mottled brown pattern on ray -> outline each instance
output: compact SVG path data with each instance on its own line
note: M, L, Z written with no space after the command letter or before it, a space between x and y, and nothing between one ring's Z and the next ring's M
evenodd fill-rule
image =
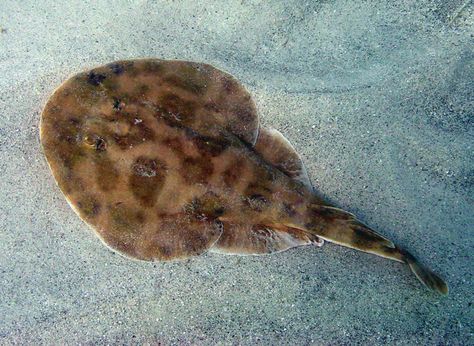
M94 159L96 169L95 171L97 184L102 191L109 191L117 187L116 186L118 181L119 173L116 167L114 162L108 157L104 155L98 155Z
M439 277L418 263L414 257L358 221L350 214L326 205L313 192L301 160L289 142L278 131L259 129L257 113L250 95L235 78L209 65L189 62L144 59L131 61L119 61L75 75L62 84L51 97L43 111L40 135L45 154L57 183L73 208L109 247L129 257L144 260L167 260L198 255L208 250L226 253L251 254L271 253L302 245L321 243L320 238L406 263L425 285L442 293L447 293L447 286Z
M92 219L96 218L101 210L101 205L98 199L93 195L89 193L84 193L77 201L77 206L81 213L83 213L88 219Z
M139 201L142 206L147 207L153 207L157 200L158 194L160 193L161 189L164 184L167 173L167 165L159 159L140 156L135 161L132 166L132 173L129 178L129 187L133 194Z
M222 231L222 225L216 221L209 221L197 219L183 213L177 214L166 214L145 219L144 215L139 210L133 211L133 207L122 205L120 209L115 208L110 214L113 215L111 224L107 226L107 231L100 230L99 233L104 241L113 248L130 257L145 260L165 260L190 257L201 254L218 239Z
M231 187L235 186L238 181L241 177L245 169L245 160L242 158L237 158L236 162L231 162L229 166L227 167L223 173L223 180L226 186L230 188Z
M183 210L189 215L195 218L202 220L215 220L222 216L229 207L229 204L215 192L210 191L200 196L195 198L184 206Z
M233 143L244 148L239 138L231 136L230 142L221 132L227 128L235 130L235 135L251 142L256 140L258 121L253 104L247 92L230 76L207 65L193 63L152 60L140 60L131 62L117 62L76 75L64 83L50 99L43 113L41 128L41 139L49 163L57 181L71 204L84 220L94 228L108 245L133 257L146 258L164 258L183 257L205 251L217 238L199 233L208 232L213 219L224 212L222 205L210 210L199 196L206 191L205 185L213 179L218 181L219 156ZM159 231L156 226L170 215L179 215L190 201L199 202L200 223L182 221L173 236L177 239L195 234L177 249L167 244L167 255L144 254L141 248L146 240L136 241L145 232L150 237L158 237ZM230 108L243 102L253 113L253 119L245 118L245 125ZM221 82L234 80L235 88L226 99L220 99ZM205 108L210 101L215 105L211 113Z
M303 204L299 196L288 190L285 176L275 171L252 152L242 139L251 143L256 140L258 119L250 96L234 78L207 65L181 62L168 62L156 60L140 60L131 62L117 62L77 75L64 83L52 97L45 109L42 121L42 140L48 161L61 188L83 219L91 225L108 245L133 257L146 258L165 258L182 257L204 251L217 239L204 234L196 235L190 239L201 239L194 248L187 242L178 246L180 250L167 245L163 253L153 256L143 249L147 237L158 238L171 233L156 227L158 223L171 229L176 242L194 232L209 232L209 227L219 220L246 219L264 225L288 214L289 208L274 197L283 198L293 206L292 215L302 212ZM180 222L170 222L175 217L183 218ZM179 225L180 229L173 229L172 225Z

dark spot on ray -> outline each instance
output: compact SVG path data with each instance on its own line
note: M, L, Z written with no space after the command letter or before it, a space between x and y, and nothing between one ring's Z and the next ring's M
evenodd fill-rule
M192 118L197 108L197 104L195 102L182 99L182 98L174 94L166 94L161 97L159 103L160 107L158 113L154 116L161 118L172 126L176 124L189 124L192 120Z
M171 137L173 138L168 138L160 142L172 150L178 155L183 155L183 145L181 141L178 137Z
M246 124L248 123L252 123L255 117L255 115L252 109L248 106L244 104L245 105L238 105L234 107L233 112L234 116L240 121L238 122Z
M185 180L188 184L206 183L212 174L213 172L213 166L211 162L206 158L204 157L194 158L189 157L183 160L183 176Z
M249 184L246 189L245 194L248 196L256 195L267 196L272 194L272 189L264 184L265 180L261 181L258 180L254 182Z
M255 176L256 176L262 181L272 182L276 180L277 179L277 175L275 169L269 168L268 166L264 165L258 165L255 169Z
M70 159L65 159L60 161L62 161L63 165L60 170L59 173L62 177L64 184L64 191L66 195L70 194L75 191L84 191L84 185L81 179L77 176L76 172L73 168L73 163Z
M130 148L131 144L131 143L128 136L122 136L115 134L113 136L114 142L123 150Z
M135 163L132 167L132 170L135 175L139 176L148 177L152 177L156 176L158 166L156 161L155 160L140 158Z
M124 61L120 62L116 62L108 64L106 66L114 75L118 76L123 74L126 73L132 76L137 74L135 66L134 61Z
M116 186L118 180L119 174L113 162L107 157L103 155L98 155L100 156L96 156L94 161L96 169L96 181L99 187L103 191L110 191L117 187Z
M114 228L119 235L124 233L129 234L137 233L139 226L145 222L143 211L138 211L132 206L126 204L122 202L119 202L112 205L108 206L108 211L109 211Z
M135 220L136 218L137 223L140 223L141 224L145 222L146 218L145 214L141 211L137 211L135 215Z
M174 86L187 91L194 94L201 94L203 93L205 89L205 85L203 82L198 80L184 79L178 76L174 75L170 75L166 77L165 76L164 81Z
M122 106L121 101L119 98L113 97L113 108L116 110L122 110Z
M129 185L134 195L144 207L152 207L156 202L158 195L162 188L165 180L167 167L163 162L158 159L154 159L145 157L138 157L131 168L132 173L129 179Z
M120 85L120 84L117 83L117 78L113 78L115 76L111 76L113 77L111 78L106 78L101 84L103 87L101 91L102 92L108 97L110 97L117 92ZM100 96L100 95L101 94L97 95Z
M49 142L45 143L44 142L45 148L49 148L48 150L54 151L54 156L62 162L64 168L68 171L72 169L76 162L84 158L86 154L78 141L80 137L80 123L68 120L57 120L52 126L56 134L55 136L51 138Z
M84 196L84 197L80 199L77 203L78 207L80 210L86 217L91 218L95 217L99 214L101 207L99 203L94 197L90 196Z
M217 217L222 216L224 214L225 210L225 208L221 207L216 207L218 208L214 209L214 215Z
M212 101L207 103L204 106L205 109L209 111L215 112L219 112L220 110L220 109L216 103Z
M100 204L96 203L94 203L92 209L92 213L94 216L98 215L98 214L100 211Z
M235 91L237 87L236 82L229 78L223 78L223 81L222 79L224 90L225 90L227 94L231 94Z
M63 120L59 120L54 123L53 127L57 134L58 141L65 141L71 144L77 142L77 137L80 130L80 122L76 121L78 119L71 118L67 121Z
M129 61L124 65L124 69L127 75L131 77L136 77L142 71L138 69L139 65L137 66L133 61Z
M227 187L233 187L241 177L245 169L245 162L242 158L238 158L238 159L230 164L222 174L224 182Z
M219 196L211 192L209 192L200 197L195 198L184 206L184 210L185 210L187 214L201 221L206 220L212 220L224 214L225 209L220 201Z
M142 84L136 88L136 95L137 93L138 97L142 97L145 94L150 90L150 88L149 86L145 84Z
M81 123L81 119L80 121L79 119L74 117L70 117L69 120L69 121L72 125L77 127L78 128Z
M187 128L185 132L187 137L192 140L193 143L203 155L209 155L213 157L220 155L229 145L228 141L223 138L218 138L206 136L203 136L191 129Z
M113 73L117 75L121 75L124 71L124 66L122 64L118 63L111 63L113 64L109 64L108 66Z
M143 70L148 73L154 74L163 72L164 68L162 64L160 62L156 61L148 61L144 63Z
M88 83L93 84L91 85L97 86L103 82L105 80L106 76L102 74L98 74L92 71L87 75L87 79Z
M259 194L253 194L248 197L248 199L255 201L264 202L262 203L267 203L267 201L265 197Z

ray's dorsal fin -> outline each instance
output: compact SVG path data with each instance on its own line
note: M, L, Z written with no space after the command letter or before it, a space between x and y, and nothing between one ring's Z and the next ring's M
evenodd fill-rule
M291 144L278 130L271 128L269 129L261 127L259 133L254 149L268 162L295 180L300 182L306 186L312 193L314 191L305 167L299 155Z
M252 225L250 224L239 224L228 222L223 222L223 230L221 236L215 244L211 247L209 251L219 253L241 255L248 255L267 254L284 251L294 247L314 244L319 246L323 245L323 240L314 235L298 229L281 226Z

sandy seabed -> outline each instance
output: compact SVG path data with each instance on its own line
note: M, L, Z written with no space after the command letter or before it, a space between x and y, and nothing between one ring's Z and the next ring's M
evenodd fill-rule
M462 1L212 1L28 1L1 0L0 9L0 344L292 344L337 345L341 344L450 345L474 344L473 280L474 180L474 98L473 3ZM264 125L279 129L301 153L314 186L334 204L354 213L363 221L406 248L443 276L450 285L450 296L441 297L424 289L407 268L395 262L329 244L321 248L304 247L269 256L237 257L209 254L191 260L166 263L133 262L109 251L68 206L49 171L40 146L38 128L41 110L52 91L71 74L115 60L142 57L203 61L236 75L254 96Z

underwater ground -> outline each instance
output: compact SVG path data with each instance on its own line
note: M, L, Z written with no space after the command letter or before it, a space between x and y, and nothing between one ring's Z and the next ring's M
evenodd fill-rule
M461 0L445 1L201 1L29 1L1 0L0 9L0 344L87 344L315 344L474 345L473 273L474 187L474 73L474 2ZM445 298L425 290L404 265L328 243L321 248L303 247L268 256L234 257L210 254L190 260L165 263L133 262L108 250L69 207L51 175L40 147L38 125L42 108L52 91L71 74L115 59L155 57L206 62L235 75L254 95L263 124L279 129L301 153L315 187L334 204L355 213L362 221L402 245L446 279L451 293Z

